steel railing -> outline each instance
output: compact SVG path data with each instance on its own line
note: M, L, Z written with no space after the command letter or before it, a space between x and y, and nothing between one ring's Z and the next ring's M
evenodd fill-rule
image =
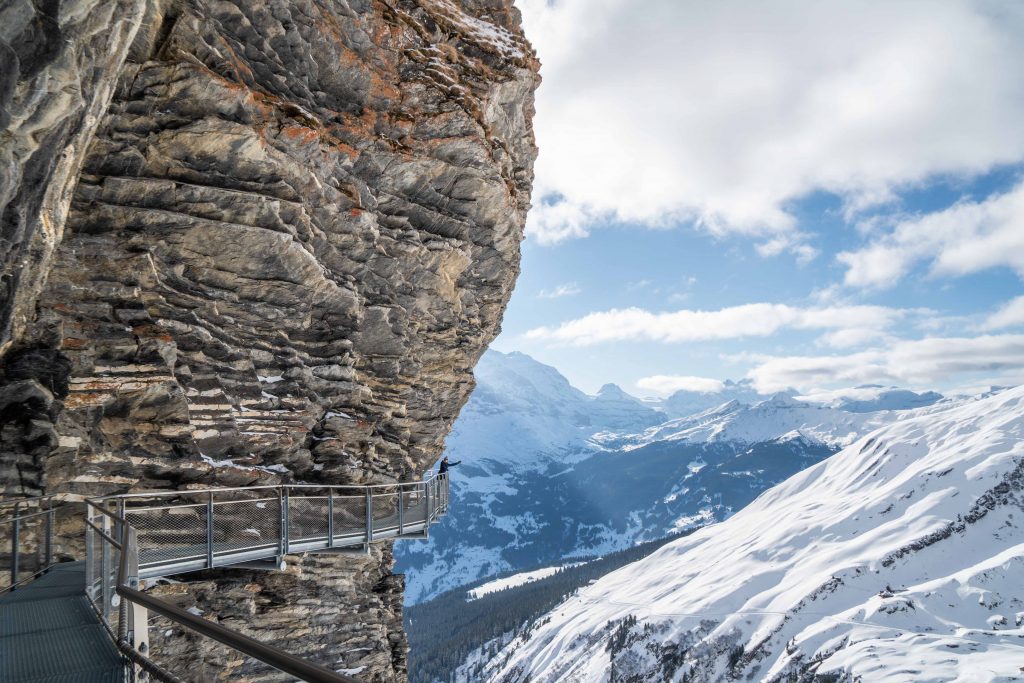
M54 533L57 513L68 509L59 493L48 495L0 500L0 546L9 551L2 555L8 565L8 571L0 574L0 593L16 589L44 573L54 565Z
M164 681L177 681L149 658L148 611L153 611L177 623L302 680L347 683L356 681L195 616L141 591L144 579L203 569L228 566L278 568L284 554L299 552L339 552L386 539L426 537L430 524L448 511L449 492L447 475L435 475L425 481L364 487L300 485L264 486L126 494L86 500L86 592L92 604L134 666L132 671L139 676L151 674Z

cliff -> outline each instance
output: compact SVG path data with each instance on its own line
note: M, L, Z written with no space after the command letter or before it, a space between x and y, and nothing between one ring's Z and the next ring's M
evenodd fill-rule
M515 279L536 151L530 126L538 66L510 0L71 0L45 3L11 2L0 13L0 109L7 134L0 142L2 233L0 326L3 372L0 382L0 471L7 493L66 492L94 494L141 489L299 481L334 483L388 482L418 478L438 456L451 424L472 388L472 368L498 328ZM248 633L376 682L404 679L406 644L401 628L402 578L391 573L391 546L381 544L368 557L293 557L286 573L220 572L156 589ZM154 648L200 677L274 675L162 628Z

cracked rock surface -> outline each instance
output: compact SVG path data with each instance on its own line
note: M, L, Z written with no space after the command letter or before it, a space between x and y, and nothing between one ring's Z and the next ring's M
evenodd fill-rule
M446 434L472 387L472 367L495 334L516 277L535 154L531 125L538 66L510 0L76 0L29 3L16 0L0 7L0 97L5 135L0 141L2 233L0 308L0 476L8 495L58 491L94 495L134 490L292 482L379 483L417 479L440 454ZM241 630L370 681L404 680L406 643L401 628L402 580L391 573L391 547L382 544L368 556L290 557L287 572L224 571L181 577L190 581L152 588ZM168 628L154 629L154 649L192 678L274 679L276 675Z

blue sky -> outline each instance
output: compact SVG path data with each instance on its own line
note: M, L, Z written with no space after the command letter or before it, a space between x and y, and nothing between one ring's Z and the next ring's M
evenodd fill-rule
M1024 59L1024 15L1014 3L971 3L866 2L807 11L807 5L782 2L760 16L762 5L735 1L715 4L654 0L639 14L622 0L521 0L527 31L544 63L536 123L540 153L535 196L523 250L523 270L494 348L522 351L555 366L586 392L612 381L637 394L664 394L676 388L714 389L720 380L749 378L765 392L792 386L808 394L873 382L955 392L1024 379L1024 136L1018 123L1024 111L1024 84L1004 67Z

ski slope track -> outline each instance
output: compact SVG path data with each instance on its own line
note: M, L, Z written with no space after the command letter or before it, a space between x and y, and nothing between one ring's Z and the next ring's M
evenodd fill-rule
M536 621L528 635L514 639L489 664L487 680L504 683L757 680L764 681L1024 681L1024 390L1023 386L980 400L922 408L861 438L832 457L771 488L727 521L709 526L599 580Z

